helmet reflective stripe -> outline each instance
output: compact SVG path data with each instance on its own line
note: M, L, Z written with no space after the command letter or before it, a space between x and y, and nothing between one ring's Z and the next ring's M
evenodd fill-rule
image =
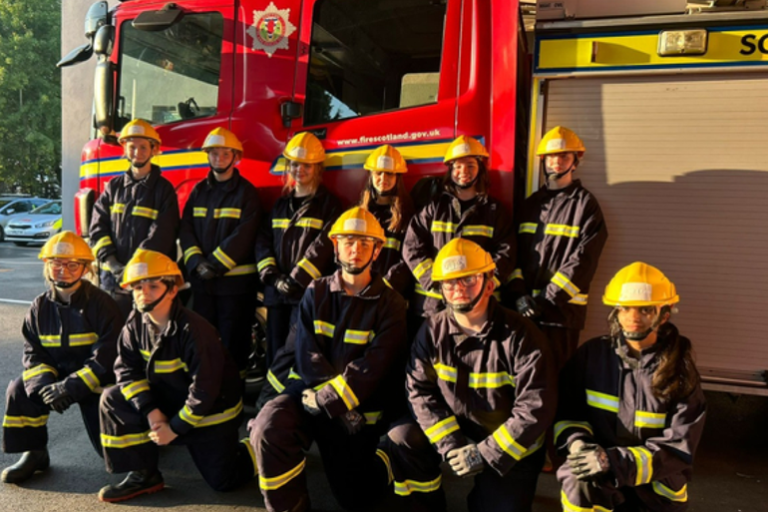
M54 245L52 252L53 255L58 256L73 256L75 251L73 244L60 242Z
M207 146L222 146L226 145L225 137L220 135L209 135L204 145Z
M467 267L467 261L466 256L462 255L448 257L443 260L442 267L443 274L447 274L453 272L459 272L464 271Z
M145 131L143 127L137 124L133 125L128 128L128 133L125 135L144 135Z
M465 143L464 144L460 144L455 146L452 153L453 156L461 155L465 155L471 153L471 150L469 144Z
M145 277L149 275L148 267L147 263L136 263L129 266L126 272L127 274L127 281L134 281Z
M290 150L290 154L292 157L299 158L306 158L306 149L302 147L295 147Z
M352 218L345 220L344 225L344 231L349 232L358 232L367 233L367 222L363 219Z
M547 142L546 147L546 151L552 151L565 150L567 147L567 143L565 139L552 139Z
M394 170L394 161L391 157L384 155L378 157L377 163L377 167L381 169L385 169Z
M622 285L619 299L621 302L628 301L652 301L652 290L653 288L651 284L641 283L626 283Z

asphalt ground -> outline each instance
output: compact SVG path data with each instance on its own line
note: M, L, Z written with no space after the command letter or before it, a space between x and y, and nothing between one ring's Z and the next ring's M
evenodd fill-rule
M125 504L105 504L97 501L96 494L103 485L118 482L122 477L106 473L102 459L90 447L78 410L74 407L61 416L52 412L49 421L51 468L21 485L0 484L0 512L83 511L157 511L171 509L190 511L207 511L264 510L256 480L235 492L218 493L208 488L196 470L184 447L165 447L161 453L161 467L167 488L159 493L140 497ZM704 437L697 454L693 480L688 489L690 510L696 512L724 511L741 512L768 512L768 398L728 395L721 393L707 393L709 411ZM0 383L1 387L21 373L22 338L20 330L29 302L45 289L42 277L42 265L37 259L38 248L24 248L0 242ZM308 455L308 481L314 509L320 511L340 511L329 491L317 452L314 448ZM539 481L534 512L559 512L559 488L553 475L543 473ZM444 487L447 493L450 512L466 511L465 498L471 487L471 480L463 480L444 473ZM390 511L398 506L392 498L371 507L371 511ZM0 453L0 468L13 464L19 455ZM0 414L4 414L6 404L2 400Z

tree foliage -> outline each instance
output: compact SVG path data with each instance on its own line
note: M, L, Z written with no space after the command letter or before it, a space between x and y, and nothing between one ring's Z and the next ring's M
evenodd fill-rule
M60 47L61 5L59 0L0 0L0 192L21 192L47 197L58 196L61 177L61 73L55 65L61 56Z

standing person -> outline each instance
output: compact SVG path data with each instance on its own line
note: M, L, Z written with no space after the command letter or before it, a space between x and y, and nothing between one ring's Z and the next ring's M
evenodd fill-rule
M447 461L457 476L475 477L475 485L468 498L469 510L473 512L530 511L544 457L542 446L545 432L554 417L556 406L556 376L544 338L534 324L515 312L499 305L493 296L495 264L490 254L473 242L459 238L451 241L440 250L433 265L432 279L439 283L448 308L427 319L417 335L406 371L406 387L413 419L408 418L390 430L386 443L395 483L395 493L407 511L446 511L445 496L441 486L441 461Z
M99 493L99 501L116 502L161 490L165 482L158 468L158 445L186 445L195 464L207 483L217 491L231 490L254 478L255 462L248 441L238 442L238 430L243 406L240 380L233 360L220 341L215 328L199 315L183 307L177 299L178 290L183 283L180 270L175 262L161 253L139 249L127 265L121 286L132 289L136 306L120 336L115 370L117 385L104 390L100 405L101 437L107 470L111 473L129 473L121 483L104 486Z
M403 177L408 170L405 160L397 149L389 145L383 145L372 152L365 161L364 168L369 171L369 178L361 196L360 206L373 214L385 231L386 239L380 256L373 264L373 270L381 275L387 284L405 298L409 298L413 289L413 277L402 256L402 245L407 227L413 215L413 207L411 199L406 190Z
M597 199L572 176L585 152L584 144L575 133L559 125L547 133L538 145L537 156L541 158L547 180L546 185L523 202L519 223L517 264L504 299L525 316L535 320L549 340L558 370L562 368L578 346L579 331L584 327L589 288L608 235L605 223Z
M24 340L23 376L12 381L8 386L3 424L3 450L7 453L24 453L19 461L2 472L2 482L19 484L49 467L47 423L51 409L61 414L76 402L79 406L86 431L95 450L101 455L98 409L100 389L114 382L113 366L116 356L117 338L124 322L114 299L82 278L89 274L94 257L87 243L71 231L63 231L47 240L38 257L44 261L44 274L49 290L35 298L22 326Z
M176 241L180 219L177 196L171 183L161 176L161 169L150 160L160 152L161 141L158 134L150 124L140 119L134 119L123 128L119 140L124 149L124 155L131 165L126 173L111 180L95 202L89 233L94 252L101 266L100 279L101 288L109 292L117 302L126 319L132 308L131 295L119 286L126 263L138 248L155 250L175 259L177 250Z
M449 146L444 161L447 167L444 177L444 191L417 214L411 221L404 240L403 257L417 281L415 290L416 294L411 302L412 314L427 317L442 309L440 292L432 278L433 261L439 250L454 238L461 237L475 242L491 254L496 264L493 279L496 286L507 281L514 267L514 235L511 217L500 202L489 196L489 179L487 166L488 152L482 144L472 137L460 136Z
M288 162L283 196L277 200L266 223L262 227L256 240L256 255L260 276L265 285L264 302L267 307L267 361L268 367L274 361L276 352L285 344L290 328L297 321L298 305L306 288L312 281L330 272L332 267L333 247L326 234L341 211L340 202L322 183L325 157L325 152L319 140L312 133L302 132L293 137L282 153Z
M400 375L396 367L404 361L406 344L405 301L400 295L386 286L381 277L370 269L386 241L384 230L368 211L356 207L344 213L336 222L330 232L340 269L333 275L316 280L310 285L301 302L296 338L296 372L300 380L293 380L284 392L266 404L257 417L249 423L251 442L257 454L260 486L267 510L302 512L310 509L310 499L306 488L305 455L313 441L317 442L331 490L344 510L366 510L386 491L389 481L385 454L376 450L381 435L386 432L388 405L401 387L390 377Z
M195 186L185 206L180 229L180 241L193 292L193 309L217 328L224 346L230 351L243 377L248 364L251 342L251 328L255 320L257 271L253 249L261 217L261 206L256 188L242 177L235 166L243 154L242 144L232 132L223 128L215 128L206 138L202 148L208 155L210 170L207 177Z
M687 483L691 478L693 459L703 431L706 407L699 376L693 360L691 344L670 321L673 307L679 300L675 287L660 270L644 263L636 262L620 270L607 285L603 303L614 308L609 315L610 335L592 339L581 346L561 374L561 398L555 430L557 447L569 456L556 475L562 486L562 503L564 511L603 510L676 512L687 509Z

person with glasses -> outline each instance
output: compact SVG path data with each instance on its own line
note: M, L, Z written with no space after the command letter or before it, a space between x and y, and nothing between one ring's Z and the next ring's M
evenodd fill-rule
M96 452L101 455L98 408L101 389L115 382L113 367L117 352L117 339L123 325L123 319L116 303L107 293L97 288L84 278L90 274L94 257L87 243L71 231L63 231L46 241L38 257L44 261L44 276L49 289L34 300L21 328L24 341L22 377L11 381L6 394L6 407L3 422L3 450L7 453L24 453L19 461L2 472L2 482L19 484L37 472L46 470L50 463L47 424L51 410L61 414L77 402L79 406L86 432Z
M493 296L495 264L491 255L472 241L457 238L445 245L438 253L432 268L432 280L439 284L447 309L427 318L417 335L406 371L406 389L412 416L402 420L389 431L385 444L394 477L394 491L405 511L446 511L440 464L445 460L456 475L474 479L474 487L468 497L468 509L473 512L530 511L544 458L543 441L556 409L556 372L544 337L534 324L517 313L499 305Z
M267 403L256 418L249 423L250 437L259 465L259 484L267 510L301 512L311 509L307 486L305 453L313 442L317 443L331 490L340 506L346 510L367 510L379 501L389 485L389 472L385 454L376 448L392 417L390 403L402 393L401 367L406 360L406 304L400 294L387 287L380 275L372 271L372 264L379 256L386 239L384 230L370 212L355 206L340 216L329 232L340 268L334 275L318 279L310 284L301 302L297 326L294 376L281 394Z
M99 501L118 502L163 489L164 480L158 468L159 445L185 445L203 478L214 490L225 491L237 488L254 478L255 461L247 439L240 443L238 432L243 407L241 382L232 356L223 346L214 327L199 315L181 305L177 296L183 281L181 271L175 262L162 253L139 249L127 264L121 287L131 290L136 307L121 333L118 344L118 357L114 366L117 384L105 390L100 402L101 438L107 470L111 473L129 473L121 482L103 487L98 494Z
M687 484L691 477L694 456L704 429L706 403L693 357L691 344L670 321L675 306L680 300L674 284L657 268L642 262L635 262L620 270L606 287L603 303L613 308L608 318L610 334L589 340L581 346L563 370L560 382L560 403L555 426L555 443L562 454L568 454L567 461L556 473L561 484L563 509L567 511L597 510L678 512L687 509Z

